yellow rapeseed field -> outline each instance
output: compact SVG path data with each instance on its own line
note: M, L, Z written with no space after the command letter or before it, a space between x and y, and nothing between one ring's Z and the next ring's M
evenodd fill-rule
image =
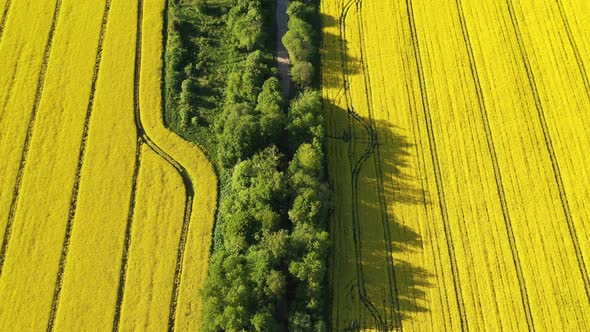
M217 195L217 179L212 167L202 150L168 131L163 125L161 99L163 0L129 1L106 0L83 3L73 0L13 1L0 3L7 15L0 17L0 170L0 297L0 330L56 329L61 330L164 329L171 326L181 329L199 325L199 290L206 274Z
M323 85L328 125L329 173L335 193L332 223L333 241L331 280L331 325L333 329L384 330L589 330L590 308L589 255L590 185L590 88L588 80L590 61L590 6L586 1L486 0L415 0L393 1L337 0L322 1L323 31Z
M8 217L11 233L5 252L0 253L5 255L0 283L0 297L7 300L0 303L1 320L4 328L13 327L40 329L46 326L49 316L62 249L62 245L70 208L71 189L74 181L85 111L88 102L100 25L104 5L99 2L90 2L83 4L65 1L60 6L55 28L52 32L48 62L39 75L39 87L32 113L33 120L19 129L26 134L25 144L10 137L3 138L4 142L12 141L18 152L21 162L17 181L18 195L13 212ZM10 115L19 116L8 107L3 121L11 121ZM50 9L42 15L49 16L54 12ZM9 28L12 22L8 21L7 37L11 32ZM59 21L60 17L68 17L67 22ZM25 159L20 156L23 148ZM13 195L7 195L10 202Z
M114 304L118 290L125 233L134 168L136 144L136 133L133 111L133 79L135 51L135 21L129 20L128 15L137 11L137 4L129 2L113 1L109 10L99 74L97 78L96 89L84 159L84 166L81 170L76 212L73 222L75 226L71 236L68 261L63 276L63 289L60 296L56 325L56 329L73 329L77 326L89 326L93 324L108 326L112 323L115 310ZM76 321L69 320L70 315L80 318ZM97 209L104 211L97 214Z
M182 165L193 180L192 184L193 188L191 215L189 220L183 225L186 238L185 254L182 266L176 268L181 272L180 279L174 282L179 282L177 298L176 326L180 329L186 329L193 330L200 326L200 298L199 291L207 276L207 267L212 240L212 235L217 199L217 178L213 168L207 157L202 150L182 139L162 126L163 121L161 109L161 92L159 85L161 80L162 26L162 13L164 9L164 0L145 0L142 67L141 80L141 100L144 111L140 113L146 131L153 139L161 149L171 154L178 164Z
M175 226L183 224L183 210L175 208L179 202L183 201L186 194L180 177L169 164L144 144L141 161L146 162L139 172L137 197L136 216L132 236L133 242L130 247L125 292L125 298L121 310L121 329L126 330L140 329L145 330L166 330L168 323L168 317L171 298L174 274L176 259L176 250L181 229Z
M30 120L37 89L49 32L52 24L52 14L55 7L55 1L44 1L34 2L16 1L11 3L10 14L6 19L0 42L0 69L2 67L0 85L0 143L0 171L2 175L0 180L0 231L3 236L9 213L22 150L27 132L26 128ZM28 21L29 17L36 17L39 19ZM18 24L18 22L28 22L27 24Z

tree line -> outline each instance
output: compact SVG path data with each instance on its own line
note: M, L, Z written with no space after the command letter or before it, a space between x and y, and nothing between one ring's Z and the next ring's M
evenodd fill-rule
M287 32L282 40L289 54L291 65L291 78L298 86L298 95L291 100L288 114L287 125L289 148L294 154L288 168L289 204L289 219L291 223L289 272L295 280L295 295L290 301L289 330L298 331L322 331L327 329L325 318L326 314L328 286L326 278L328 253L330 246L328 230L328 217L330 194L325 172L326 162L324 154L325 132L322 101L316 68L319 61L320 27L318 2L310 0L290 2L287 12L289 19Z
M273 37L274 0L230 0L226 10L214 21L207 21L206 14L217 8L214 1L202 1L189 10L186 5L171 3L179 13L170 24L166 56L167 90L175 107L169 109L180 130L192 127L206 128L213 138L214 153L210 153L219 171L224 174L215 232L215 244L211 255L208 278L202 290L203 310L202 331L274 331L287 329L294 331L325 331L326 265L330 243L327 231L327 218L330 193L326 182L324 148L325 132L321 94L314 82L319 39L315 32L318 15L316 3L293 1L288 7L289 29L283 40L292 61L291 76L297 88L291 101L283 99L277 73ZM218 102L212 112L206 113L200 105L211 81L223 82L223 88L216 92ZM221 59L203 53L209 44L222 43L230 63L222 69L214 69ZM199 21L210 22L221 31L204 31L209 27L197 26Z

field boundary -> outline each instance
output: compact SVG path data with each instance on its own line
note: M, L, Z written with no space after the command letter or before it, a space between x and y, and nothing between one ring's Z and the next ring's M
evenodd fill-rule
M12 198L6 228L2 245L0 249L0 278L1 278L5 261L12 230L14 220L18 206L18 200L24 172L32 138L37 115L44 87L46 74L52 49L55 32L59 19L62 0L57 0L55 7L51 25L48 36L39 75L32 112L27 128L26 136L21 156Z
M89 134L89 128L94 106L95 95L100 68L102 60L102 53L111 4L111 0L106 0L99 36L93 76L92 80L84 125L73 187L70 202L70 207L62 249L58 270L57 277L48 324L48 332L53 330L57 313L67 259L70 241L77 209L77 203L81 178L81 174L84 162L87 142Z

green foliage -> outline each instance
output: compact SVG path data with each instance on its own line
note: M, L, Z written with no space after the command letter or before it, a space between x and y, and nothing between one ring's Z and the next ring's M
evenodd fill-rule
M270 312L257 312L253 317L251 321L252 326L254 331L278 331L279 329L278 324Z
M289 166L289 171L291 175L301 173L308 174L316 178L321 179L323 178L323 172L324 154L321 148L321 144L319 140L315 139L310 143L301 144L298 149Z
M197 103L199 91L199 85L196 79L196 71L193 64L189 64L185 69L186 78L182 81L181 88L178 105L180 116L180 123L181 129L186 130L190 120L191 115L197 116L194 106Z
M289 17L294 17L306 19L308 18L311 10L309 6L299 1L291 1L287 9L287 13Z
M220 163L223 167L228 167L245 158L253 154L255 148L259 143L256 139L259 132L259 126L253 111L247 104L230 104L225 107L222 116L218 122L224 124L218 128L219 133L217 139L219 143L217 156Z
M246 260L243 256L220 251L213 254L210 260L209 271L209 277L202 290L205 301L203 303L203 321L206 322L202 327L202 331L218 331L219 329L230 330L242 330L249 325L250 317L252 311L255 306L256 300L250 290L252 287Z
M304 312L298 311L291 314L289 318L289 325L293 331L301 332L306 331L313 331L313 326L310 315Z
M258 96L258 103L255 110L259 113L262 139L268 142L277 142L284 129L286 118L284 111L285 104L283 98L279 81L276 77L271 77L263 84L261 93Z
M282 229L278 231L266 234L263 239L261 243L268 251L271 256L270 256L274 263L279 264L281 258L286 257L287 252L288 248L289 238L290 240L288 230Z
M276 147L272 147L266 149L255 155L251 159L238 163L235 168L231 183L232 189L236 194L246 193L250 209L257 212L261 207L271 206L276 206L284 197L286 190L285 178L283 173L278 171L279 161L279 155Z
M178 89L184 77L184 73L183 71L186 61L188 54L187 50L182 46L182 42L178 34L171 34L168 39L167 44L165 56L168 75L166 75L167 82L167 86L174 89Z
M321 95L318 91L308 90L300 94L297 98L292 101L288 115L288 121L287 130L289 134L289 145L293 151L303 143L312 141L316 138L322 141L324 136L324 122Z
M238 0L234 6L229 12L227 18L228 25L233 41L237 48L247 51L251 51L260 48L264 37L262 32L263 30L263 20L259 1L251 0Z
M242 66L243 71L234 71L229 78L226 95L226 105L216 124L217 140L219 144L218 155L218 160L223 167L230 167L240 160L244 160L278 139L283 131L285 119L283 111L284 103L278 80L274 77L267 78L272 73L268 66L264 64L269 58L261 52L257 51L250 54Z
M218 42L227 39L226 23L224 17L228 9L223 1L211 0L213 1L169 1L166 47L165 56L165 71L164 120L166 125L185 139L195 142L204 147L211 153L214 149L213 138L210 134L210 128L221 109L226 76L226 67L222 63L233 60L227 56L229 47L226 43Z
M290 238L290 255L289 272L298 281L296 285L296 296L291 309L290 327L294 330L312 330L312 326L323 326L322 312L323 302L323 287L325 283L326 263L325 259L329 248L329 236L325 230L329 200L329 192L323 176L324 158L320 141L315 137L311 143L303 143L298 149L289 165L288 171L290 192L293 197L289 217L293 224L293 228Z
M311 87L314 74L314 70L313 66L310 62L306 61L302 61L300 62L296 62L292 67L290 72L292 80L301 88L306 88Z
M291 71L292 80L302 89L304 89L312 87L315 74L315 70L312 62L317 56L317 49L318 39L311 24L314 20L315 11L313 6L297 1L292 1L289 5L287 12L289 16L288 30L282 40L288 52L292 64Z
M311 37L306 30L310 28L308 24L301 20L291 18L290 21L289 27L294 26L297 30L289 29L283 38L282 41L288 51L291 62L295 64L301 61L308 61L313 51L313 47Z
M225 95L225 103L247 103L253 107L256 103L258 95L262 90L263 83L272 73L269 65L273 60L272 56L261 51L257 50L249 54L243 62L239 64L230 72L227 83Z
M307 312L303 310L292 313L289 318L289 331L298 332L323 332L327 331L326 323L322 321L312 322L312 318L310 314L306 313Z
M215 116L214 132L218 165L227 170L227 186L220 203L216 228L216 247L211 259L208 279L203 289L203 331L278 331L287 323L292 331L326 331L323 315L324 290L329 241L326 222L330 195L325 181L323 145L324 133L321 96L319 92L306 89L312 86L315 68L311 63L317 55L316 38L311 23L316 10L311 6L294 0L289 7L289 31L283 40L294 64L291 72L293 79L303 90L291 104L288 116L284 114L285 103L276 74L275 60L265 48L267 38L262 27L272 14L268 12L270 0L234 0L224 19L227 38L223 41L236 60L228 64L224 77L223 102L218 104L219 111ZM206 118L195 108L207 87L207 63L198 59L183 67L178 82L178 105L187 127L197 119ZM287 146L281 140L287 137L291 158L289 164L274 145ZM283 316L277 309L279 304L288 306L289 318ZM186 54L175 54L180 58L190 58L194 48ZM202 55L203 42L195 49Z
M286 277L281 268L287 253L288 233L283 229L279 229L280 214L277 208L285 196L287 183L284 174L278 170L280 157L275 147L263 150L247 160L237 163L231 181L232 191L222 203L219 212L223 221L221 228L224 246L214 254L211 260L208 280L202 292L203 298L203 329L207 331L226 330L239 330L272 331L277 330L278 324L275 317L276 305L286 292Z

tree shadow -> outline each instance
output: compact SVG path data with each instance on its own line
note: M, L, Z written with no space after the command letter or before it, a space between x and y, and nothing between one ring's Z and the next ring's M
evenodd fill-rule
M323 88L342 88L344 83L343 74L353 75L359 73L361 68L359 59L355 58L351 53L346 42L342 40L339 34L344 27L340 27L340 19L321 13L321 19L323 30L321 41L321 75L321 80ZM329 68L329 70L324 69Z
M397 295L397 309L399 317L394 327L398 327L405 321L411 320L414 314L428 311L427 289L433 286L430 280L433 276L429 271L413 262L414 258L420 259L423 253L424 246L419 226L416 222L416 216L411 216L412 221L406 220L400 210L417 210L421 207L425 208L431 202L428 193L417 178L408 171L414 166L411 161L416 159L412 154L416 152L414 144L410 142L410 138L401 133L401 129L387 121L366 119L375 128L377 145L375 149L376 168L382 168L374 173L381 174L382 188L378 189L382 191L385 198L385 207L394 205L387 213L391 245L390 253L393 257L393 261ZM363 172L360 181L366 183L372 180L372 172ZM387 255L389 251L385 250L376 254ZM371 203L364 206L371 207Z
M354 96L349 90L349 78L358 75L364 75L362 60L351 55L340 30L340 35L330 33L341 24L343 18L336 18L323 14L324 28L333 27L323 34L322 83L327 97L323 104L326 112L329 175L334 194L332 221L331 301L330 321L332 330L389 330L400 329L417 315L428 311L427 290L432 287L433 274L420 265L425 253L417 219L412 213L426 207L431 199L420 181L411 171L416 165L416 147L402 129L387 121L374 119L370 92L365 93L365 98L356 90ZM359 107L366 116L360 116L354 108Z

